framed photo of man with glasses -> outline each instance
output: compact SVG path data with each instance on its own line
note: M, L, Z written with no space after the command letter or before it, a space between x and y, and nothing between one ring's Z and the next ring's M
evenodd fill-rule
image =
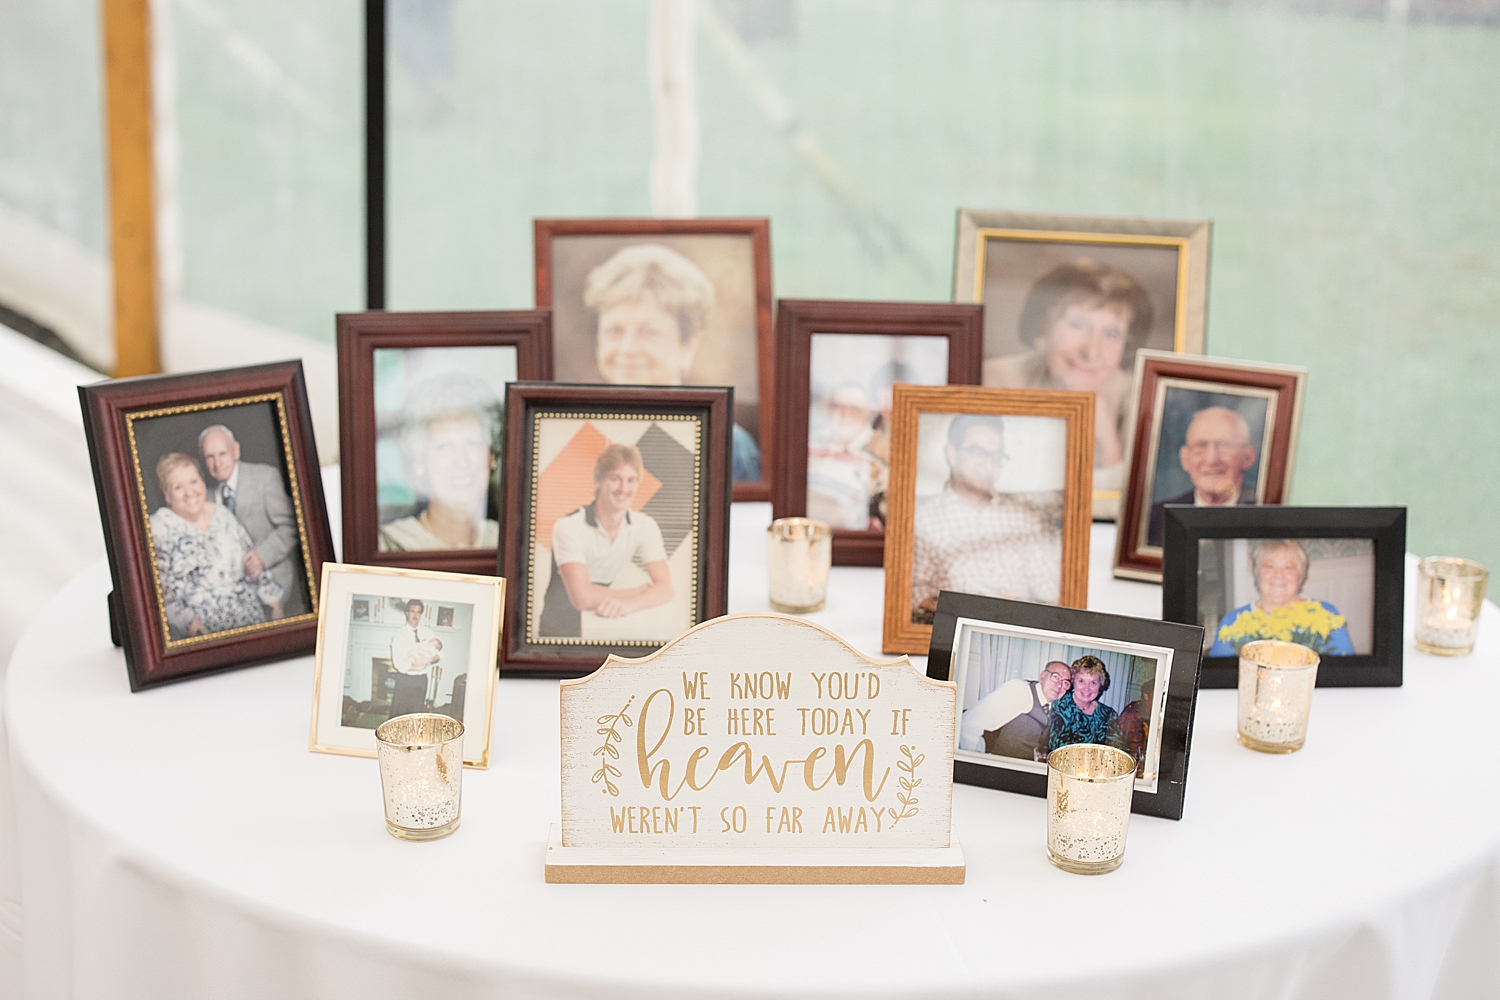
M890 483L885 551L886 584L883 647L888 652L927 653L939 593L949 591L1071 607L1087 605L1088 537L1091 511L1093 395L1081 392L897 385L893 394Z

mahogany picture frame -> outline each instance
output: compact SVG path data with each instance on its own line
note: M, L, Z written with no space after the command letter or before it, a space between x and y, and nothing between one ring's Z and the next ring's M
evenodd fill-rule
M492 574L498 561L496 548L378 552L380 522L376 469L377 435L374 389L374 353L377 349L513 347L516 351L518 381L546 381L552 378L553 365L550 310L439 312L396 312L372 311L337 315L343 562L473 574ZM497 499L504 503L503 481Z
M756 363L758 398L758 426L761 480L733 482L734 501L766 501L771 499L771 479L775 461L775 416L773 403L775 379L772 280L769 219L762 217L672 219L621 217L613 218L535 218L533 224L535 275L535 305L539 308L553 308L555 290L554 241L563 236L669 236L724 235L748 237L751 245L755 307Z
M1152 494L1168 391L1174 388L1218 396L1259 396L1267 401L1266 420L1256 459L1255 505L1279 505L1287 502L1290 492L1307 370L1303 367L1143 350L1137 353L1129 425L1128 464L1118 526L1112 573L1118 578L1162 582L1162 546L1148 544L1148 519L1154 516Z
M535 593L528 555L536 529L536 480L543 471L535 445L539 438L542 418L643 418L655 416L702 421L694 468L697 496L694 512L698 533L689 628L727 613L732 389L725 387L610 386L516 381L507 387L505 514L497 575L506 579L504 630L500 667L502 676L578 677L597 669L611 653L631 658L647 655L677 636L664 636L661 643L636 641L553 644L528 640L528 613Z
M863 334L941 338L947 340L948 385L978 385L981 373L983 338L983 306L974 304L783 299L776 304L776 371L780 373L776 386L775 464L771 478L773 518L806 516L811 390L811 351L813 334ZM877 529L857 530L835 527L832 539L832 558L834 565L881 566L884 558L885 531Z
M925 413L985 416L1059 418L1065 421L1061 523L1060 607L1083 608L1087 606L1089 543L1092 518L1093 426L1094 394L1086 392L965 386L931 387L897 384L894 392L888 517L884 543L885 586L882 649L887 652L928 654L933 625L912 622L913 557L920 416Z
M78 388L113 586L109 601L112 639L123 648L131 691L312 652L316 638L322 564L333 559L333 546L301 360L229 369L109 380ZM171 640L153 551L143 476L151 474L136 452L134 432L136 421L262 401L271 404L276 418L277 443L291 487L310 611L293 618L201 636Z

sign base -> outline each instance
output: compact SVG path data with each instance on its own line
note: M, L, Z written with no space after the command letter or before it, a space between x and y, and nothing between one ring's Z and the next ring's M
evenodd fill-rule
M967 867L955 832L950 834L950 846L942 848L577 848L563 846L561 824L551 824L544 877L547 883L770 884L963 884Z

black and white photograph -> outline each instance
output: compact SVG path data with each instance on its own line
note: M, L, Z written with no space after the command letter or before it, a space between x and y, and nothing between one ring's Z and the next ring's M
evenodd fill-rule
M319 625L311 745L314 750L375 757L374 729L389 719L415 713L444 714L464 724L464 760L481 767L487 760L503 600L503 582L497 578L408 569L329 564L325 573L325 606Z

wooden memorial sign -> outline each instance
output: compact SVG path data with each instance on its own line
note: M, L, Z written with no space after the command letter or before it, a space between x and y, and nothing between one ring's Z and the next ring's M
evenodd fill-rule
M956 688L918 672L906 657L879 661L863 655L829 630L795 617L744 613L703 622L644 659L610 658L592 675L561 682L562 824L552 826L546 861L547 882L962 883L965 865L951 822Z

